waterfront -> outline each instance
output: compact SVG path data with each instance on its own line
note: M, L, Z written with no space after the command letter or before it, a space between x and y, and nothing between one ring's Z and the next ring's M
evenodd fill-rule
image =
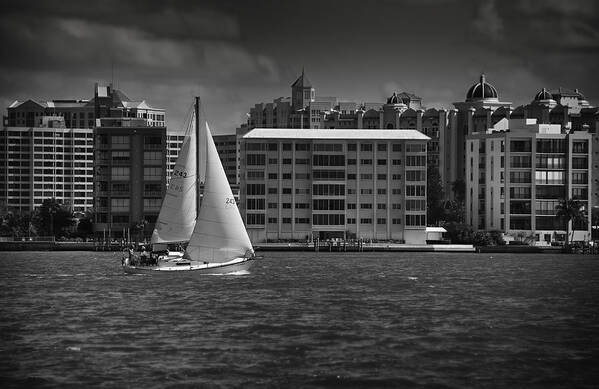
M596 256L547 254L351 253L270 252L245 276L124 276L118 252L1 252L0 257L1 274L0 327L2 342L0 377L4 387L163 387L185 385L204 387L533 387L594 387L599 379L595 367L599 346L599 262Z

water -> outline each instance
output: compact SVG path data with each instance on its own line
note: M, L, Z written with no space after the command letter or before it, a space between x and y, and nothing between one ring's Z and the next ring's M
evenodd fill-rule
M228 276L153 275L127 276L121 272L119 253L92 253L22 252L0 254L0 381L3 387L202 387L345 388L450 387L519 387L528 388L597 387L599 344L599 259L591 256L409 253L270 253L246 275Z

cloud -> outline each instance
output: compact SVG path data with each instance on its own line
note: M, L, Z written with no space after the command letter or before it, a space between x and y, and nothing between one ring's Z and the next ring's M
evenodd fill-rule
M472 22L472 27L477 34L482 38L488 38L494 41L502 41L504 28L503 27L503 21L496 8L494 0L485 0L480 2Z
M135 99L146 99L151 105L167 109L167 122L181 128L184 114L179 107L196 95L211 94L211 99L224 107L236 105L243 101L235 92L240 86L277 83L280 77L277 62L267 55L251 51L242 45L238 23L235 18L218 11L196 8L185 10L144 8L136 13L130 13L131 20L123 22L116 13L112 20L99 7L97 16L73 3L77 12L47 9L47 14L8 7L8 11L0 16L0 35L7 37L3 48L12 54L0 59L0 100L4 108L16 99L90 98L94 82L109 83L114 69L115 83L124 87L123 91ZM222 109L216 109L219 113L213 116L217 127L230 127L232 118ZM123 8L132 7L132 2L125 2Z

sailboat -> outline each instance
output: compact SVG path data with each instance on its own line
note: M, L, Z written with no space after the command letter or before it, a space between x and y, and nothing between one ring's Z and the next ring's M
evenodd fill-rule
M187 237L189 242L183 255L169 255L159 258L151 265L141 265L129 258L123 258L123 268L126 273L177 272L188 271L200 274L225 274L246 271L255 263L256 257L220 159L207 123L204 122L205 136L205 175L203 197L194 221L189 217L198 201L197 196L200 181L199 177L200 167L199 158L196 159L195 170L190 166L191 156L195 155L191 143L199 143L200 136L196 130L196 142L184 140L180 158L177 163L167 191L152 238L153 243L164 243L183 240ZM199 129L199 99L196 99L196 129ZM195 186L196 194L195 198L191 197L192 186ZM190 236L185 235L191 230Z

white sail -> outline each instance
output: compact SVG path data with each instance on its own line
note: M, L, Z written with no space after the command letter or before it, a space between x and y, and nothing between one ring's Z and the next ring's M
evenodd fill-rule
M254 251L237 206L209 129L206 123L206 177L202 202L196 224L186 251L186 257L192 260L214 263L221 263L229 261L237 257L242 257L249 251Z
M195 132L189 126L171 177L151 239L151 243L160 243L188 241L194 228L197 214L196 210L197 206L196 163L196 137Z

